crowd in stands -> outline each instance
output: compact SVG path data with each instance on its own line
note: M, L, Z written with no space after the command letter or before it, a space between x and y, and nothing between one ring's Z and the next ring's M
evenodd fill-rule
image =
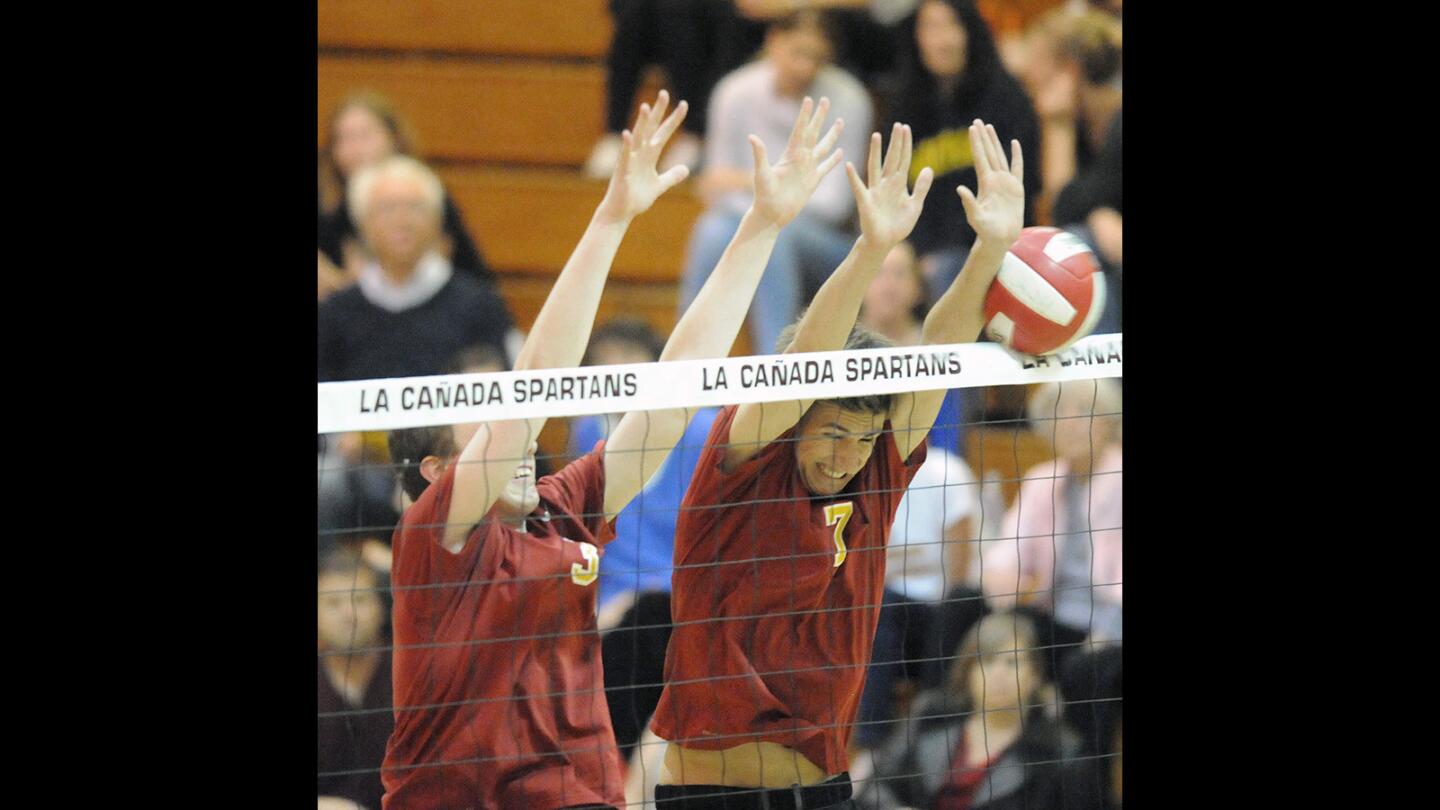
M710 275L752 198L750 133L779 156L804 98L828 96L846 159L862 165L870 134L902 121L914 130L913 176L928 165L937 179L911 237L892 251L865 297L859 322L898 345L916 345L926 313L960 271L974 238L955 186L977 184L966 129L976 117L994 124L1002 140L1019 139L1025 155L1026 225L1054 225L1076 234L1095 250L1107 279L1106 308L1095 332L1121 332L1123 213L1121 159L1121 3L1117 0L1057 0L1021 30L995 30L997 1L939 0L610 0L614 31L607 67L605 133L579 173L609 178L646 69L658 66L674 99L688 99L690 110L660 166L687 165L704 208L684 241L685 265L673 269L682 314ZM951 391L929 436L928 455L901 502L888 547L884 602L851 749L856 802L864 808L1119 808L1120 793L1122 592L1122 398L1118 379L1032 385L1024 393L1024 428L1045 441L1050 458L1021 471L1008 503L981 496L985 472L968 441L989 415L984 390ZM511 369L523 335L479 244L408 126L388 100L360 88L331 112L318 159L317 382ZM318 441L318 793L321 808L381 808L379 766L391 728L389 543L404 504L383 433L322 434ZM659 471L617 518L597 582L606 697L619 748L630 764L632 800L651 797L659 761L648 726L663 686L676 521L717 409L703 408ZM769 354L860 233L852 194L841 168L830 174L776 244L750 313L750 343L756 354ZM586 366L657 361L666 337L644 321L621 317L594 329ZM618 415L569 419L560 458L536 457L536 477L590 451L614 429Z

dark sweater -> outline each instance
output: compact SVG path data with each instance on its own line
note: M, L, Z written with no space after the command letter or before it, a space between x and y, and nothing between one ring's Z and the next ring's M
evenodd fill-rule
M317 724L317 761L320 774L338 774L318 777L317 795L347 798L370 810L380 810L383 791L380 772L388 739L394 727L392 705L392 664L390 652L385 651L358 706L350 706L330 683L324 672L323 664L319 666L317 707L320 714L344 713L340 716L320 717ZM340 774L346 771L366 771L362 773Z
M482 343L493 345L503 353L506 334L512 327L512 317L494 288L457 273L430 299L411 310L395 313L373 305L355 284L325 300L317 309L319 382L445 374L458 351Z

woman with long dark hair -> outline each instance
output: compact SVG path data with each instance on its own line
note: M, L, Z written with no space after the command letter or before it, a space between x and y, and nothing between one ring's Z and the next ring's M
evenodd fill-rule
M1038 122L1032 103L1019 81L1009 74L1002 63L991 32L972 0L922 0L913 16L904 23L898 71L898 85L890 120L909 123L914 134L914 154L911 166L912 180L926 165L934 171L940 188L974 187L976 174L967 136L968 126L977 118L993 124L1002 142L1018 139L1025 155L1040 155ZM929 198L911 237L929 282L932 302L950 285L962 266L975 237L958 195L943 192ZM1026 190L1025 227L1035 224L1034 202L1041 183L1038 161L1026 161L1024 182Z

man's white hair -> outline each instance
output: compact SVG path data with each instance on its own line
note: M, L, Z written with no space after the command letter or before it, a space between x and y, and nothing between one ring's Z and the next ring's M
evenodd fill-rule
M1040 384L1030 395L1027 405L1027 414L1033 427L1054 420L1061 411L1093 416L1113 416L1116 425L1120 424L1123 407L1122 390L1114 378L1097 378L1071 381Z
M410 178L420 183L429 207L437 217L442 216L444 201L444 191L442 183L436 174L420 161L408 156L394 155L377 162L355 173L348 185L347 194L350 217L357 227L363 222L368 209L372 190L378 180L394 177Z

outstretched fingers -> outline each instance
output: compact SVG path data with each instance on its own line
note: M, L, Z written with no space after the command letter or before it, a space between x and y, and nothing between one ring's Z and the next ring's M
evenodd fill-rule
M893 173L898 165L899 157L903 150L904 129L902 124L897 122L892 129L890 144L887 150L882 170L882 175L887 176Z
M917 203L923 203L931 187L934 177L934 171L928 166L922 169L915 183L914 189L911 195L911 199Z
M807 96L802 103L800 112L797 116L787 143L789 148L799 148L803 142L804 134L807 130L811 119L811 114L814 108L814 100Z
M882 168L881 159L881 150L882 136L876 131L871 137L867 169L867 179L870 184L876 184L880 181Z
M683 121L688 111L688 103L682 99L668 118L663 121L655 134L653 139L656 144L663 147Z
M826 154L834 148L844 128L844 124L843 119L837 119L830 129L817 145L814 150L814 154L818 157Z
M806 143L813 144L819 137L822 128L830 107L830 102L828 97L822 97L815 109L815 111L806 129Z
M1010 165L1011 174L1018 180L1024 181L1024 161L1020 143L1017 139L1012 139L1011 146L1012 155Z

